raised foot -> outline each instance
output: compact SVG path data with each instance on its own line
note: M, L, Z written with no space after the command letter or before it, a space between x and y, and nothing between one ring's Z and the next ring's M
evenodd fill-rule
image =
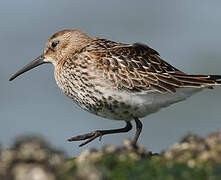
M67 140L70 141L75 141L88 140L83 143L79 145L80 147L85 145L92 141L98 137L100 137L99 141L100 139L101 141L102 136L107 134L111 134L122 133L130 131L132 128L132 126L130 122L126 122L126 126L122 128L117 129L101 130L97 130L90 133L85 134L70 138L70 139Z
M98 130L94 131L90 133L85 134L73 137L67 140L71 142L71 141L75 141L88 140L83 143L79 145L79 147L83 146L89 143L98 137L99 137L99 139L100 141L103 135L104 135L103 131Z

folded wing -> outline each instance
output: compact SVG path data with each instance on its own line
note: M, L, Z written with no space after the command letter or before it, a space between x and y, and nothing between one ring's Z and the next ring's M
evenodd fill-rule
M137 92L152 91L158 91L163 93L168 92L176 92L176 89L182 87L191 87L198 88L208 86L221 85L221 81L218 80L221 79L221 75L189 75L183 72L172 66L160 58L159 53L146 45L138 43L132 44L123 44L103 39L97 39L96 46L87 50L90 51L91 55L95 57L97 63L97 67L102 69L104 77L113 83L116 88L121 89L125 89L129 91ZM103 48L96 48L100 46Z

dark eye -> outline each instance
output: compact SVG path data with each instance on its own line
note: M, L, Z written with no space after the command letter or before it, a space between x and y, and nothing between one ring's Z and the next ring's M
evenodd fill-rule
M58 45L60 41L55 41L51 43L52 48L54 48Z

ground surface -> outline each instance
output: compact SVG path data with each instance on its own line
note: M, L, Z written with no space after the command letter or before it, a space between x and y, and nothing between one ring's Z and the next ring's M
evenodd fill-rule
M101 149L89 149L81 153L80 157L68 158L61 152L54 149L46 142L42 139L34 137L22 137L18 139L10 149L0 148L0 179L6 180L10 179L23 180L52 180L56 179L60 180L85 179L97 180L104 179L132 179L142 179L173 180L177 179L212 180L221 179L221 132L217 132L212 134L211 134L206 138L202 138L198 136L190 134L184 137L181 141L170 148L159 154L154 154L147 151L144 147L140 145L135 150L130 144L130 140L126 140L122 146L106 146Z

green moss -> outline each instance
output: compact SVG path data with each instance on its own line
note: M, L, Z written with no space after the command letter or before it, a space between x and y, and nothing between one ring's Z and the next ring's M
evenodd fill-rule
M64 168L62 172L57 175L56 179L59 180L72 180L75 176L76 178L77 170L77 165L75 161L73 160L75 159L70 159L66 160L66 161L63 168Z
M207 163L202 164L195 167L189 167L186 163L182 163L174 162L167 160L163 157L160 156L156 157L155 156L151 157L146 157L140 160L135 160L126 155L122 157L115 154L104 154L101 160L94 162L89 162L90 166L91 166L103 174L104 179L125 180L143 179L166 180L188 180L192 179L197 180L209 180L207 179L215 180L221 179L221 164L212 165ZM76 163L73 163L74 168L72 168L67 172L73 175L82 170L82 165L81 169L77 169ZM84 167L87 168L87 166ZM63 178L64 180L64 175Z
M193 168L189 167L184 163L177 163L169 162L162 158L146 158L137 161L132 159L128 157L124 160L120 160L118 156L114 155L106 154L101 161L97 164L97 168L101 169L101 168L105 170L108 179L119 179L124 180L142 179L173 180L178 179L182 180L183 179L200 179L198 180L208 179L216 174L214 173L220 171L214 171L210 166L204 165L200 167L195 167ZM220 174L219 177L221 178Z

